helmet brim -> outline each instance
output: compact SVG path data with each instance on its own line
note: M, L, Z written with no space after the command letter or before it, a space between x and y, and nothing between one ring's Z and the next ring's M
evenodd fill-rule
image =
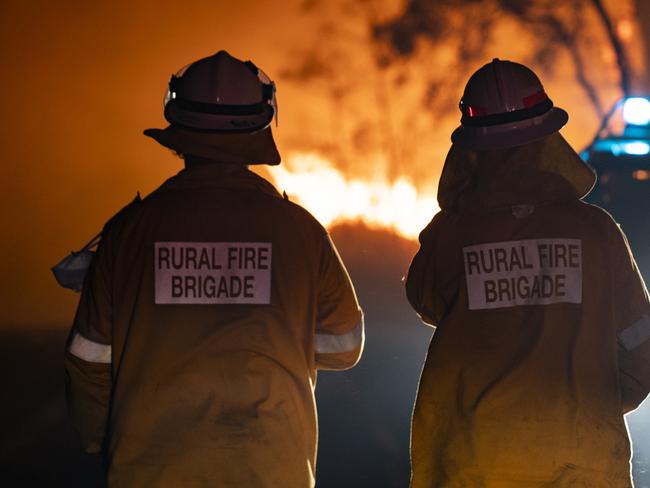
M248 164L252 165L257 164L278 165L282 161L274 140L270 127L251 133L215 133L192 131L181 128L172 124L164 129L146 129L143 134L152 138L163 146L183 155L190 155L210 159L216 162Z
M568 113L559 107L554 107L546 113L540 116L520 122L484 127L459 126L452 134L451 139L453 143L476 151L502 149L524 145L541 139L557 131L568 122Z

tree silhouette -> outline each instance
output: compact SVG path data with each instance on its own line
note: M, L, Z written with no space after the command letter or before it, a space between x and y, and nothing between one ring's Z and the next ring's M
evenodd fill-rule
M305 0L302 5L303 13L319 26L314 40L308 44L296 46L281 76L283 80L307 88L306 93L320 93L329 102L321 104L317 131L302 131L292 136L291 146L315 149L346 171L356 171L364 160L374 170L377 153L388 162L382 170L389 179L408 174L413 181L431 184L437 173L431 170L431 161L440 161L452 126L458 119L457 103L463 86L471 73L494 56L493 51L517 52L517 59L544 72L544 78L571 79L583 91L597 118L602 120L611 101L613 87L619 87L622 93L628 92L629 76L624 46L618 38L615 26L601 0L408 0L396 7L395 0Z
M412 53L417 41L423 38L434 44L461 39L457 46L457 64L449 73L466 73L469 67L486 58L485 47L499 21L506 17L513 18L532 34L535 43L530 50L532 63L553 71L553 61L561 50L568 53L574 66L576 79L585 92L598 116L602 118L606 111L595 84L590 78L589 54L586 49L590 35L584 19L590 9L597 15L616 58L620 79L620 87L623 94L629 93L629 75L624 48L616 33L614 25L601 0L566 0L562 2L545 0L409 0L402 15L387 22L373 26L374 37L391 47L392 58L408 56ZM431 86L432 93L439 93L440 87L434 82ZM391 56L379 61L380 65L391 62ZM460 15L465 22L454 22L453 18ZM455 76L453 83L459 82Z

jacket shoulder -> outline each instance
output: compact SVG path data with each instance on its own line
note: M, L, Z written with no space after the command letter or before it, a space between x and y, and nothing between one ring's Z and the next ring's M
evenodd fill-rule
M429 224L419 233L419 241L422 245L431 238L439 233L446 226L454 225L460 218L460 215L446 210L441 210L435 214Z
M620 229L614 217L607 211L601 207L580 200L578 203L578 207L584 218L596 225L602 228L613 229Z
M110 231L111 228L124 219L135 210L141 206L143 200L138 192L133 200L121 209L108 220L104 225L102 233L103 234Z
M310 227L315 231L320 233L327 234L327 231L323 225L306 209L300 205L290 200L286 197L277 199L278 205L298 223L304 226Z

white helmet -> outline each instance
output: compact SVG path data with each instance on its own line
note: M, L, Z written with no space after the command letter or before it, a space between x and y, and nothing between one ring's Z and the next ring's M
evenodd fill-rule
M171 123L185 129L222 133L251 133L267 128L277 113L277 106L275 94L275 85L266 75L250 61L242 62L223 50L190 64L171 77L164 103L164 116Z
M492 62L483 66L472 75L468 81L459 105L462 114L461 125L452 134L453 143L475 150L483 150L498 149L519 146L538 140L559 130L568 120L568 114L560 108L555 107L547 95L538 77L528 68L520 64L495 58Z

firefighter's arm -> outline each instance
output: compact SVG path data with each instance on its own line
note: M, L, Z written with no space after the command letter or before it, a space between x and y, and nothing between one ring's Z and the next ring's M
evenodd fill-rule
M621 387L622 403L624 414L634 410L643 402L650 392L650 340L646 338L646 340L641 344L628 350L625 346L621 344L619 350L619 375ZM644 336L650 336L650 318L646 315L642 320L646 323Z
M317 317L314 344L316 368L327 370L343 370L353 367L360 359L364 343L364 327L363 314L359 306L350 278L330 237L325 233L323 237L320 264L317 303Z
M619 378L621 390L621 400L623 411L627 413L637 408L650 392L650 304L646 288L624 234L619 231L615 237L614 245L615 255L613 272L614 280L614 314L617 327L618 344Z
M439 238L442 222L445 218L444 212L439 212L419 235L420 248L411 263L406 280L406 295L409 302L423 322L434 327L438 325L448 310L448 302L445 298L444 286L448 286L450 292L455 285L450 287L443 275L449 275L448 270L441 269L441 264L447 267L454 266L452 262L444 262Z
M627 325L618 331L619 355L619 378L621 389L621 400L624 414L634 410L643 402L650 392L650 311L646 309L645 313L631 323L626 322Z
M74 322L66 347L64 363L66 374L66 395L70 420L80 436L84 449L90 453L97 453L101 451L105 439L107 419L112 386L111 365L112 357L111 340L112 332L110 282L106 245L102 242L87 274Z

